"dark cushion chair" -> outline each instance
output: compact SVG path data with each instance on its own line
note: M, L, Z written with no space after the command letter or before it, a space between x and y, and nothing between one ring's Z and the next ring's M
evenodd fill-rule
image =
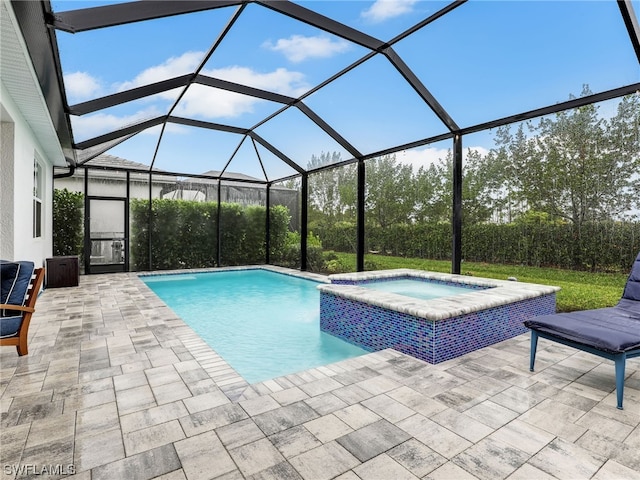
M4 346L8 345L15 346L19 355L25 355L29 352L27 346L28 330L32 314L35 310L35 305L44 277L44 268L34 268L33 262L22 261L18 262L11 262L0 259L0 345Z
M534 370L535 359L538 337L544 338L615 361L617 408L622 409L626 359L640 356L640 255L639 253L632 267L620 301L614 307L533 317L523 323L531 330L531 342L530 371Z

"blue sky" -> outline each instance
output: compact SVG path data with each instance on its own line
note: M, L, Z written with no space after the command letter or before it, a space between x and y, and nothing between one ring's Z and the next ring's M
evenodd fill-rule
M640 81L640 72L615 1L475 1L465 4L393 47L460 126L467 126L563 101L581 92L584 83L595 93ZM227 8L74 34L57 31L68 102L72 104L194 71L236 8ZM252 3L202 70L203 74L297 97L366 54L366 49ZM445 128L386 59L379 55L307 98L304 102L364 154L446 132ZM444 6L447 2L406 0L351 1L325 0L298 3L386 42ZM159 148L155 168L196 174L222 168L241 140L239 136L169 124ZM280 109L281 105L193 84L172 114L247 128ZM338 150L344 159L351 157L296 109L291 109L255 131L304 167L313 154ZM146 118L166 114L180 91L172 91L71 120L76 141L82 141ZM142 132L107 153L149 165L158 141L158 127ZM264 178L252 143L245 140L228 169ZM418 167L444 155L449 141L400 153L397 157ZM290 175L294 171L261 147L257 147L270 179ZM491 131L466 137L464 146L485 150L491 148ZM54 12L100 5L110 2L52 1ZM603 115L613 114L614 103L601 106Z

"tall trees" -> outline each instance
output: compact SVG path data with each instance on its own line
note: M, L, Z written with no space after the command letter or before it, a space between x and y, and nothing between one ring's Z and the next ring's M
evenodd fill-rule
M627 184L621 187L625 194L624 203L620 204L628 209L637 209L640 204L640 94L625 96L618 106L616 115L609 121L610 139L609 147L612 158L619 170L626 174ZM636 201L628 203L632 198Z
M487 162L491 167L491 174L493 178L494 186L493 192L494 200L493 220L501 223L514 221L521 212L526 211L526 198L522 193L540 181L541 175L532 152L530 143L525 132L525 123L520 123L514 135L511 134L510 126L503 126L498 128L494 137L495 147L487 153Z
M452 164L450 151L447 157L448 166L442 160L438 163L432 163L425 167L421 166L415 175L414 180L414 187L416 203L414 209L414 218L416 222L429 223L435 223L449 221L451 217L451 179L452 177L450 165Z
M594 221L636 219L640 209L640 94L634 94L619 100L616 111L600 112L610 106L588 105L539 119L497 128L494 134L494 146L487 154L471 149L466 152L463 167L463 222L467 225L486 222L512 223L522 216L533 216L556 224L562 222L572 225L578 248L584 225ZM440 159L416 170L412 165L397 161L394 154L366 160L366 223L384 228L400 224L449 222L451 217L452 195L452 155L450 150ZM328 227L340 221L355 222L356 194L356 168L354 164L310 174L310 218ZM309 165L311 169L341 161L338 153L323 153L319 156L313 156ZM591 95L586 85L580 95Z
M352 208L351 203L355 204L355 196L350 201L348 191L356 188L352 186L354 176L352 166L347 166L346 170L342 168L325 169L309 175L309 220L311 225L319 225L332 226L338 221L342 220L345 214ZM340 162L341 158L339 152L322 152L319 156L313 155L306 168L311 171L320 167Z
M584 247L587 226L596 222L632 219L640 206L640 174L640 97L636 94L624 98L619 102L616 113L609 118L599 112L600 105L588 105L530 122L526 125L520 124L513 136L508 126L499 128L496 134L495 147L488 155L505 172L501 177L502 204L509 208L509 221L516 219L518 215L528 215L532 212L541 212L551 221L564 221L572 227L571 253L575 267L580 268L586 264L595 265L597 259ZM591 95L589 88L584 86L582 96Z
M468 149L463 166L463 222L466 224L473 224L486 222L490 220L497 200L496 193L500 187L500 183L496 165L492 163L486 155L483 156L478 150Z
M411 165L397 163L395 155L385 155L366 162L366 172L365 176L366 188L366 201L365 209L367 221L385 228L398 224L406 223L412 220L415 201L415 190L413 186L413 170Z
M540 119L537 124L528 123L529 136L525 134L523 124L519 125L515 135L511 135L508 127L501 127L496 134L496 148L489 153L504 169L503 191L511 203L517 205L521 213L531 209L544 212L573 224L578 229L586 222L605 219L620 219L640 205L638 201L638 172L640 168L639 141L640 99L635 95L624 98L618 106L617 114L610 119L600 116L597 105L589 105ZM581 95L591 94L586 85Z

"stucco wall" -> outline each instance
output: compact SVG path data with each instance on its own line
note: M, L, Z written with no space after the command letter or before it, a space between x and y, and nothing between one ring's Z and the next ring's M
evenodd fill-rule
M113 173L110 174L103 171L97 177L94 169L90 175L89 195L105 196L110 197L126 197L126 185L121 172ZM60 178L55 181L55 189L66 189L70 191L84 193L84 178L85 170L82 168L78 168L75 174L71 177ZM130 184L130 198L148 199L149 195L149 187L147 183L137 180L141 177L132 177ZM160 193L162 189L162 184L155 183L152 190L152 198L160 198Z
M0 257L13 259L14 245L13 233L14 228L13 215L8 214L13 210L13 185L14 169L13 165L14 151L13 147L14 129L14 125L7 113L3 110L0 125Z
M2 179L2 205L0 210L2 230L0 246L0 258L12 260L32 260L39 266L44 265L44 260L52 254L52 162L47 159L33 132L21 114L8 92L0 80L0 96L3 110L2 145L0 159L0 175ZM43 171L42 216L43 218L41 238L33 238L33 170L34 154L40 158Z

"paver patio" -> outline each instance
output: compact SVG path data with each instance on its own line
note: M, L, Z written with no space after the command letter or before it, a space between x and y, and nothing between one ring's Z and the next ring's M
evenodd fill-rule
M250 386L133 274L110 274L81 277L80 287L48 289L39 297L30 332L29 356L18 357L14 347L0 349L1 462L3 478L58 478L74 471L79 479L203 479L278 478L311 480L334 479L544 479L640 479L640 358L628 361L623 412L616 409L613 363L582 352L540 340L535 373L529 372L529 334L524 335L434 366L389 349Z

